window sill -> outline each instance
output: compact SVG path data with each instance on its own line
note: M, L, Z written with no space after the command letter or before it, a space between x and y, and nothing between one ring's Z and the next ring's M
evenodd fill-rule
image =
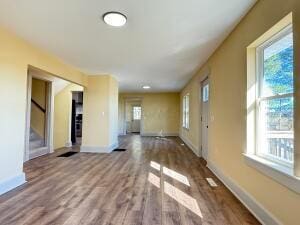
M257 156L256 155L244 154L244 157L246 164L258 170L265 175L270 177L279 183L285 186L291 190L299 194L300 194L300 178L294 176L293 169L291 168L285 167Z

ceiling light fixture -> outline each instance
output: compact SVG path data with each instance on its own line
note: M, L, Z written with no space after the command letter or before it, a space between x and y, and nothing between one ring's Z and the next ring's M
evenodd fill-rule
M123 14L119 12L108 12L103 15L103 19L105 23L111 26L120 27L125 25L127 21L127 17Z
M145 85L141 88L146 89L150 89L151 87L149 85Z

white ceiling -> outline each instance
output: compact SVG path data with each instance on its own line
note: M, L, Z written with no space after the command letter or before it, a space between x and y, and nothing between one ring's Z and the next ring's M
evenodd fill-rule
M36 0L0 0L0 24L7 27L23 38L55 55L65 62L72 65L89 74L112 74L120 81L120 91L142 92L141 85L148 85L152 87L151 92L168 91L179 91L187 82L195 72L208 58L245 14L257 0L123 0L50 0L46 1ZM119 28L109 27L101 20L101 16L108 11L119 11L127 16L128 21L125 27Z

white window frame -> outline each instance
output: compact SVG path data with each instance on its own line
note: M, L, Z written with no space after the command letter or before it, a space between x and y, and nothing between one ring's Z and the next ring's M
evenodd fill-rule
M184 94L183 101L183 121L182 125L184 127L182 128L189 129L189 107L190 109L189 104L190 106L189 102L190 104L189 98L190 100L189 96L190 97L189 93L185 95Z
M293 31L292 24L279 32L261 45L257 47L256 52L256 76L257 83L256 88L257 86L256 111L256 134L255 141L256 139L255 154L257 156L273 162L282 166L290 168L294 168L293 167L294 162L285 161L285 160L274 157L268 154L264 154L262 150L260 149L262 145L261 142L262 136L261 132L262 128L261 115L260 107L262 102L264 101L276 99L281 99L290 97L294 97L294 93L282 94L274 95L265 97L261 97L263 91L263 87L264 65L264 50L291 33ZM295 118L295 116L292 117ZM294 136L294 131L293 134Z

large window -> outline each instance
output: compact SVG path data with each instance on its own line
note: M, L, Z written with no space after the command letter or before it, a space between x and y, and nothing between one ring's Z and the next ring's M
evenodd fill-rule
M257 154L270 160L287 165L293 165L294 145L294 129L293 125L294 121L294 100L293 95L294 91L293 70L293 37L292 28L288 27L265 43L257 48L258 93L257 104L257 124L256 128L257 150Z
M187 129L189 129L189 94L186 94L183 98L183 127Z

